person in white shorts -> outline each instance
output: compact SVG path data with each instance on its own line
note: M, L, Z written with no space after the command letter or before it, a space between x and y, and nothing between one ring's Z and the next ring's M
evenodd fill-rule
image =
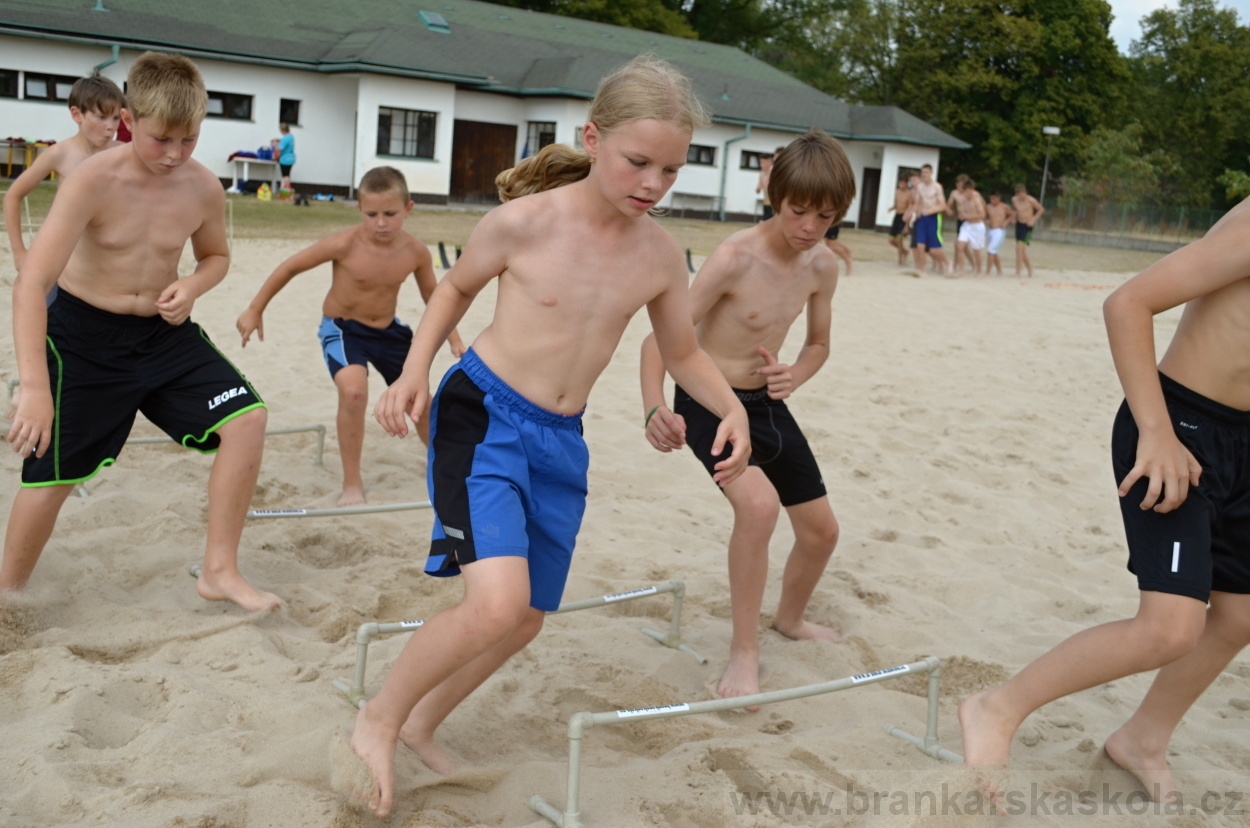
M1003 274L999 252L1001 244L1004 239L1007 225L1014 220L1014 213L1010 205L1002 201L999 193L995 191L990 193L989 202L986 206L986 218L988 239L986 272L989 276L996 268L999 276Z
M980 276L982 267L981 252L986 247L985 204L984 200L976 190L973 181L966 175L960 174L956 180L956 188L951 194L947 207L955 211L960 224L957 236L955 270L962 274L965 260L972 261L975 275Z

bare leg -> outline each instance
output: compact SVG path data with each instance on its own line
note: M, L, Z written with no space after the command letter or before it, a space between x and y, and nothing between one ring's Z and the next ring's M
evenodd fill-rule
M729 664L717 687L718 695L728 698L759 693L759 622L768 569L768 546L781 508L775 490L759 467L751 467L724 490L734 510L734 521L728 551L728 561L732 626L732 634Z
M826 239L826 244L844 263L846 267L846 275L851 275L853 270L853 255L849 247L834 239Z
M0 592L21 590L25 587L52 532L61 508L73 489L73 484L55 486L22 488L15 495L6 532L3 562L0 566Z
M1184 596L1142 591L1136 618L1107 623L1079 632L1038 658L1004 685L966 698L959 708L965 759L968 766L990 768L1006 766L1013 734L1027 716L1051 701L1119 678L1170 664L1193 650L1202 634L1206 611L1204 603Z
M1016 267L1014 275L1018 278L1021 274L1022 269L1025 265L1025 245L1020 242L1016 242Z
M918 245L913 248L914 261L916 270L923 275L926 271L927 259L927 247L924 245Z
M417 703L399 733L399 739L417 754L430 769L442 776L454 771L454 764L434 740L435 730L458 705L514 655L530 643L543 627L545 612L530 607L519 627L498 643L461 668L429 692Z
M945 274L950 275L953 271L953 265L946 256L944 251L940 248L934 248L929 250L929 255Z
M394 756L401 729L421 699L466 665L508 637L523 624L529 612L530 597L527 560L519 557L494 557L465 565L462 569L465 591L460 603L433 616L410 637L392 667L378 695L359 710L350 746L368 767L375 785L367 805L379 816L386 816L392 808L394 789Z
M957 242L955 248L955 258L952 272L956 272L962 275L965 268L965 260L967 257L967 242Z
M1019 254L1019 258L1023 263L1027 271L1028 278L1033 278L1034 274L1034 269L1027 254L1027 245L1020 244L1017 248Z
M365 366L352 364L341 368L333 377L338 393L338 405L336 422L338 442L343 469L343 481L342 492L336 504L340 507L365 503L365 495L361 471L361 461L365 428L365 417L368 398L367 370Z
M1203 631L1196 648L1187 655L1172 662L1160 670L1141 704L1128 721L1107 740L1106 751L1113 761L1136 776L1147 792L1159 802L1173 797L1177 790L1167 763L1166 752L1171 735L1185 713L1228 664L1250 641L1250 595L1213 592Z
M218 431L221 441L208 480L208 512L206 552L197 584L197 593L206 600L229 600L248 611L272 610L281 606L281 599L272 593L261 591L244 579L238 568L238 551L247 510L254 494L263 450L267 412L263 409L253 409L225 423Z
M837 544L839 529L827 496L786 508L795 534L795 542L787 561L783 576L781 596L773 627L781 634L793 639L840 640L841 636L831 628L808 621L805 617L809 601Z
M974 266L974 275L979 277L982 273L982 259L980 250L971 246L970 249L971 255Z

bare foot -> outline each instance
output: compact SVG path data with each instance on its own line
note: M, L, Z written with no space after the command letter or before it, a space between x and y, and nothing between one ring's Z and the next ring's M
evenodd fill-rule
M345 486L342 491L336 503L337 507L344 507L364 504L366 501L364 490L362 486Z
M994 710L988 699L991 694L987 691L967 697L960 705L958 713L962 734L964 760L966 765L977 768L1004 768L1008 763L1011 740L1018 725Z
M444 749L436 743L431 735L420 735L408 732L401 727L399 739L406 746L415 753L429 769L439 776L449 776L458 769L458 765Z
M1178 800L1180 795L1167 762L1165 753L1166 747L1159 751L1148 750L1122 727L1110 736L1105 745L1105 750L1113 762L1136 778L1153 801L1164 803Z
M734 698L759 693L759 660L758 653L736 655L731 652L730 661L717 687L716 693L723 698ZM752 712L758 711L759 706L749 706L744 709Z
M783 629L774 622L773 629L788 638L796 640L815 640L833 642L842 641L842 635L837 631L829 627L802 620L796 627Z
M358 713L350 744L351 749L367 768L372 780L372 789L362 799L377 816L386 817L390 812L393 804L394 782L394 762L397 739L378 723L373 721L369 714L369 703L365 704Z
M271 593L262 591L253 586L236 570L231 573L219 573L210 577L208 567L201 567L197 579L197 593L206 600L215 601L229 600L249 612L274 611L282 607L283 602L279 597Z

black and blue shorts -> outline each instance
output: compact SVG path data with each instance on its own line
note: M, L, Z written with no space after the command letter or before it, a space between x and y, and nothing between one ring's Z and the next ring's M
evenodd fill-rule
M412 329L395 318L387 328L376 328L352 319L323 317L318 333L322 345L323 355L331 377L348 365L366 366L371 362L388 385L394 382L401 374L413 337Z

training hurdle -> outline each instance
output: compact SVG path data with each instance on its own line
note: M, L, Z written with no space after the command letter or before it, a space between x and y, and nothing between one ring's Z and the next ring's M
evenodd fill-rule
M314 517L376 513L432 508L431 501L415 502L377 505L364 504L356 506L303 509L273 509L249 510L245 516L250 519Z
M592 727L730 710L823 694L884 681L913 673L925 672L929 673L928 694L927 732L923 739L886 724L886 733L911 742L929 756L952 762L962 763L964 757L939 746L937 734L938 703L940 688L941 661L931 656L920 661L818 684L727 699L720 699L599 713L580 712L572 716L568 724L569 764L566 811L558 810L539 795L533 796L528 803L531 809L560 828L584 828L579 807L580 785L581 743L585 731Z
M668 593L674 595L669 631L665 634L646 628L641 633L672 649L678 649L691 655L701 664L706 664L708 660L680 641L680 622L685 586L681 581L674 580L668 582L565 604L547 615L561 614ZM379 635L412 631L425 624L424 619L389 623L366 622L359 627L356 635L357 649L354 683L350 685L340 680L333 680L332 685L345 695L350 704L358 708L365 705L364 686L368 647L373 638Z
M322 466L323 462L326 428L324 424L313 424L306 426L297 426L268 429L264 432L266 436L280 435L297 433L314 432L318 433L315 466ZM140 437L128 439L127 445L142 444L159 444L173 441L168 437Z

